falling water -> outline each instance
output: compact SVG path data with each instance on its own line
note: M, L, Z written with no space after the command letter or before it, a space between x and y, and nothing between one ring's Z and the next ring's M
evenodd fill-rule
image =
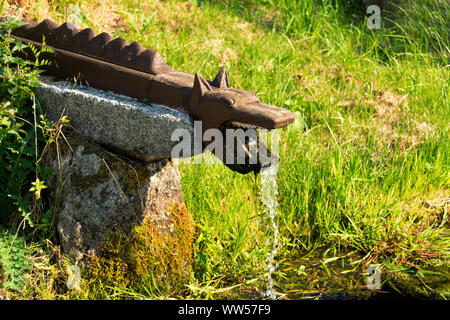
M274 261L274 259L278 251L279 243L279 236L278 227L275 221L275 219L278 213L278 187L277 183L278 163L266 168L263 168L261 172L261 180L260 199L264 207L263 220L268 222L267 226L271 232L272 238L268 240L266 244L270 250L266 260L267 264L266 270L267 278L267 286L262 296L272 299L276 298L274 292L272 275L277 266Z

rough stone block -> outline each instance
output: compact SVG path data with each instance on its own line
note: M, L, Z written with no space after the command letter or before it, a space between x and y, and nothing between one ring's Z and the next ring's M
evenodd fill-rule
M191 118L184 112L161 105L142 103L135 99L113 93L100 90L67 82L55 82L48 78L42 77L40 86L36 91L36 95L43 103L48 119L56 121L65 114L70 121L70 124L80 136L87 138L116 153L147 162L171 158L171 150L179 141L171 141L171 135L175 129L185 129L193 135L193 126Z
M184 205L180 182L179 168L172 162L168 160L161 160L146 164L126 159L106 151L97 145L82 138L71 131L65 131L65 139L59 139L58 148L53 144L45 159L45 164L53 169L53 176L48 182L50 192L51 206L55 209L56 225L63 251L78 261L85 262L89 256L97 255L100 244L105 242L109 233L119 232L126 235L130 234L135 226L140 225L145 219L149 219L154 226L163 233L172 233L174 227L170 212L173 206Z

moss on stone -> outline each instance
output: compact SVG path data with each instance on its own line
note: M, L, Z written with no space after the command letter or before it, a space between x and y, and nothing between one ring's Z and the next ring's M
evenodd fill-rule
M429 266L423 270L409 271L389 272L386 276L386 285L395 291L404 296L427 299L441 299L443 295L448 294L450 290L450 267L447 265L442 265L438 266Z
M145 218L140 225L136 226L130 235L126 235L120 232L110 233L105 241L100 247L98 255L92 257L88 272L91 284L99 283L112 288L131 288L139 292L145 287L155 289L162 293L182 292L185 288L184 284L188 281L191 275L192 253L192 244L194 233L192 217L184 205L173 205L170 210L170 216L173 226L171 232L162 232L149 218Z
M144 166L137 163L130 164L129 162L117 160L108 165L112 172L117 172L123 181L125 185L125 194L138 193L142 185L150 176L148 169Z
M104 165L102 165L102 166L98 173L97 174L84 176L81 174L72 174L71 177L71 185L82 190L86 190L90 187L94 187L105 182L109 179L109 173L105 170L104 169Z

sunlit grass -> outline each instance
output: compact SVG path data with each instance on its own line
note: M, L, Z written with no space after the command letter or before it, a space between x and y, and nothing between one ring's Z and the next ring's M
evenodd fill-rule
M227 68L232 86L256 92L264 102L296 111L297 122L281 132L279 188L281 243L277 289L280 294L296 296L329 286L330 271L317 261L332 257L345 256L338 272L348 270L359 275L369 263L381 263L384 272L400 269L416 270L438 264L448 264L449 143L448 138L449 106L448 29L426 29L427 16L435 16L431 7L405 9L393 29L368 31L356 1L347 6L336 5L334 1L198 1L114 0L106 5L99 1L60 1L51 2L45 12L39 4L24 11L26 16L43 18L43 12L59 22L72 18L98 32L107 31L158 50L173 68L213 78L222 65ZM243 176L232 172L223 166L180 165L183 193L188 208L194 215L197 231L194 247L194 275L187 298L259 297L253 293L264 269L266 235L259 216L258 183L252 175ZM340 288L359 288L365 283L348 276ZM121 298L157 297L141 293L127 293L121 289ZM319 280L315 290L305 284L314 274ZM448 4L445 8L436 19L444 19L448 14ZM302 264L307 265L305 278L298 270ZM46 288L34 288L40 295L44 295ZM424 18L415 21L408 14ZM422 29L433 33L423 36ZM77 297L90 297L88 292ZM293 271L298 275L294 282Z

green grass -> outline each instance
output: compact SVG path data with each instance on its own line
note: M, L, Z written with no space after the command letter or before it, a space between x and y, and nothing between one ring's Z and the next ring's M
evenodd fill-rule
M67 12L67 6L77 4L81 9L80 21L100 32L105 30L159 51L173 68L213 78L221 66L226 66L232 87L256 92L264 102L296 111L296 123L281 130L279 185L280 212L277 218L282 246L277 257L279 265L275 277L279 297L302 297L320 292L368 295L361 274L369 264L381 264L387 289L411 295L444 298L448 295L448 252L449 151L448 128L449 101L448 28L437 22L448 21L448 5L446 1L428 1L430 6L408 4L404 10L388 17L393 21L381 30L370 31L365 26L362 6L356 1L291 1L152 1L116 0L112 19L104 19L96 5L87 5L86 1L52 1L48 15L61 22L71 17ZM198 230L194 246L194 276L184 297L197 298L258 298L254 291L264 285L260 278L264 270L267 233L261 222L258 185L253 176L241 176L220 165L181 165L183 192L188 209L193 213ZM72 295L37 287L40 279L21 294L26 297L31 292L38 296L65 297ZM436 281L423 270L439 270L445 275ZM149 297L144 293L131 293L124 290L120 297ZM86 288L85 292L73 296L87 298L98 288ZM29 7L26 15L38 17L43 12ZM427 28L428 23L435 23L436 29Z

